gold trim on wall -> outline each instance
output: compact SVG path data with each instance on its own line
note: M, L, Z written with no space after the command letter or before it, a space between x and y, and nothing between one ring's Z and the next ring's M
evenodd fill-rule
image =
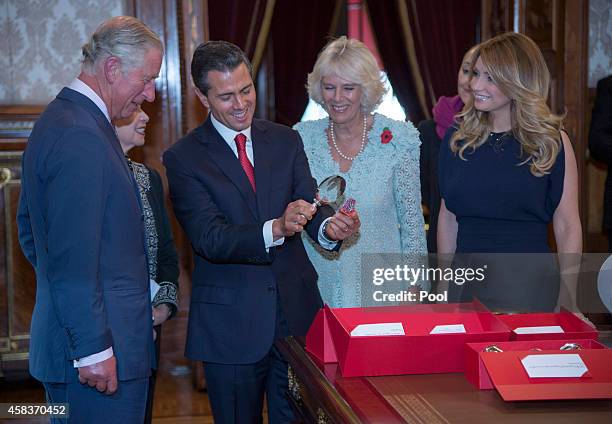
M408 8L406 4L406 0L397 0L398 13L402 24L402 35L404 39L404 44L406 48L406 55L409 60L410 69L414 79L415 89L419 102L426 120L431 118L431 114L426 101L425 87L421 73L419 69L418 62L416 55L415 45L409 18Z
M253 70L253 76L256 76L263 57L264 52L266 48L269 33L274 10L275 4L275 0L267 0L263 19L260 30L258 36L256 46L254 53L252 62Z
M2 189L11 181L12 177L12 173L10 169L8 168L0 168L0 189Z
M332 37L335 35L340 21L341 14L344 9L344 0L336 0L335 4L332 18L328 32L328 36ZM364 1L364 7L368 6Z
M28 138L35 123L44 109L44 106L21 106L16 105L12 106L0 106L0 139L13 138Z
M29 352L20 352L18 353L8 353L2 354L0 355L0 359L2 362L15 361L21 361L28 360L29 358Z
M0 339L0 342L7 344L5 348L0 350L4 350L9 353L2 353L2 361L22 360L28 358L27 352L10 352L17 348L12 345L17 341L29 341L30 335L26 333L15 334L14 321L14 314L17 307L15 303L14 259L10 248L13 244L14 219L16 212L13 208L11 200L11 196L12 190L19 189L21 182L21 176L19 170L19 166L23 152L10 151L0 152L0 172L8 173L6 180L0 182L0 187L4 202L4 209L5 219L3 223L5 230L6 243L4 247L4 251L6 267L4 276L6 283L8 326L8 337Z

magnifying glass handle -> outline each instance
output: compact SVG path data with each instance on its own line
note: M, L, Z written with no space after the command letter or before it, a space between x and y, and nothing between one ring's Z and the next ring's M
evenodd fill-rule
M313 200L312 207L313 205L316 209L317 208L327 203L326 200L327 199L321 199L319 195L319 191L318 189Z

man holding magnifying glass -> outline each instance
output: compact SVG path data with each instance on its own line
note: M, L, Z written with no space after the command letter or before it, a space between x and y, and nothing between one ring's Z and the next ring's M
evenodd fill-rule
M300 233L305 230L326 249L334 250L340 247L341 241L358 230L360 223L356 213L349 216L335 212L328 206L315 207L311 202L317 190L298 133L284 126L253 118L256 99L249 60L237 46L223 41L211 41L202 44L195 50L191 70L197 96L210 113L206 121L169 149L164 156L174 210L194 249L195 260L186 353L189 358L203 361L211 407L216 422L261 422L264 391L267 397L269 423L291 422L294 418L285 395L287 388L287 365L274 346L274 340L290 335L304 335L322 304L317 285L317 275L305 252Z

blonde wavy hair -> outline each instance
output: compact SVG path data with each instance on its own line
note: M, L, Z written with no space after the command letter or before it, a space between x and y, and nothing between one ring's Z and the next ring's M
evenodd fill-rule
M512 134L520 143L522 156L527 158L518 165L529 164L531 173L536 176L542 176L549 173L561 149L561 133L563 116L554 115L546 103L550 81L550 75L543 56L537 45L527 36L516 33L504 33L484 42L477 47L471 67L474 69L475 62L480 58L484 68L500 91L511 100L511 110ZM450 145L452 151L459 154L460 159L466 160L464 154L467 148L473 151L485 143L492 128L492 119L489 112L478 111L474 106L473 96L458 116L459 128L451 138Z
M385 93L386 89L376 60L368 48L361 41L343 36L328 43L319 54L312 72L308 75L307 88L310 98L325 108L322 92L322 79L333 75L360 85L362 89L361 108L366 113L370 113L380 104Z

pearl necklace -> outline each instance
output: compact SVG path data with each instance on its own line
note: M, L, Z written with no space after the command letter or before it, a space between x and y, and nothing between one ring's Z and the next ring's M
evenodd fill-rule
M339 156L346 160L352 161L364 150L366 138L367 128L367 115L364 114L363 123L363 129L361 141L361 145L359 151L352 157L344 154L339 148L336 143L334 131L334 123L332 119L330 119L330 134L333 145L335 149Z

